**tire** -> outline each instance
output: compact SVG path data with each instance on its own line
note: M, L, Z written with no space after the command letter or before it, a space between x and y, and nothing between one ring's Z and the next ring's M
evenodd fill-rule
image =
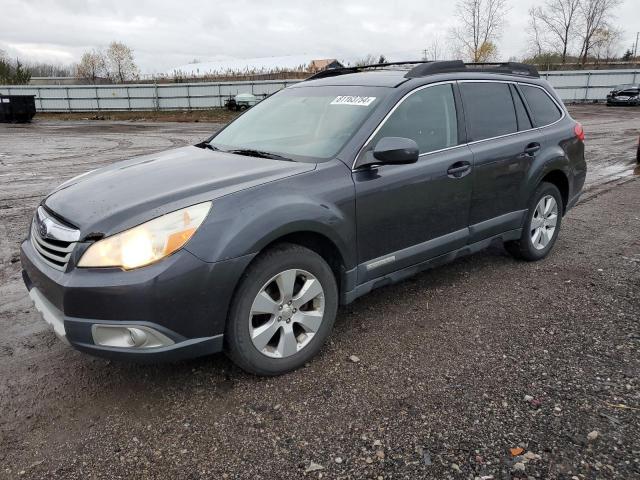
M520 239L513 241L505 242L505 248L516 258L528 261L536 261L545 258L552 249L558 237L560 231L564 206L559 189L553 184L546 182L542 182L533 194L529 203L527 217ZM543 199L553 198L556 208L555 218L553 218L553 208L548 215L540 215L539 205ZM538 228L543 229L537 237L535 232ZM545 206L552 206L553 202L545 202ZM552 231L551 228L555 219L555 225Z
M233 298L225 333L225 351L233 362L245 371L256 375L267 376L279 375L301 367L318 353L331 331L336 317L338 302L337 282L330 267L320 255L299 245L283 243L260 254L252 263L242 277ZM291 292L282 295L282 290ZM321 293L316 294L319 285Z

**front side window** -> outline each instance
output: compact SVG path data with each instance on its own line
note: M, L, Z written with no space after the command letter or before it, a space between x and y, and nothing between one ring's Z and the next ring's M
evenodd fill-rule
M358 130L366 119L388 94L389 89L384 87L325 86L327 87L296 87L283 90L259 103L229 125L212 139L211 145L222 150L233 150L250 149L273 153L299 161L316 161L333 157Z
M531 111L534 121L538 127L553 123L558 120L563 115L555 103L543 89L536 87L524 85L519 85L525 97L527 103Z
M515 110L508 83L486 82L461 82L460 89L463 100L468 131L471 142L518 132L518 128Z
M393 112L372 140L371 145L374 146L382 137L401 137L413 139L418 145L420 154L431 152L458 145L457 119L452 84L442 84L422 89L408 96Z

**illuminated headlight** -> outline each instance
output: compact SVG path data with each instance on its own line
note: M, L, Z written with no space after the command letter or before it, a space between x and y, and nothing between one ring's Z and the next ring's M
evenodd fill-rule
M211 207L211 202L206 202L167 214L110 237L100 240L89 247L78 262L78 267L120 267L126 270L146 266L170 255L184 246L194 234L206 217Z

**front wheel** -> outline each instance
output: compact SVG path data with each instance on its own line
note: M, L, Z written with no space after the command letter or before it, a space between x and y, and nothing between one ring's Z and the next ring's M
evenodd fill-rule
M550 183L544 182L539 185L530 201L527 217L520 240L506 242L505 247L514 257L530 261L540 260L548 255L556 241L561 227L563 204L560 192L556 186Z
M277 375L299 368L315 356L330 333L336 316L338 301L337 283L330 267L319 254L301 246L292 244L282 244L261 254L250 266L242 277L231 307L225 334L226 350L231 359L245 371L259 375Z

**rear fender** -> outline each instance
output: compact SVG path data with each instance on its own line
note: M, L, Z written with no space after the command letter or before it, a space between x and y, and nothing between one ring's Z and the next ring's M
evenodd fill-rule
M565 152L559 145L555 145L553 148L543 149L540 155L536 155L529 170L524 184L526 187L521 190L520 204L527 206L531 197L542 180L550 173L554 171L559 171L563 173L571 187L571 169L569 159Z

